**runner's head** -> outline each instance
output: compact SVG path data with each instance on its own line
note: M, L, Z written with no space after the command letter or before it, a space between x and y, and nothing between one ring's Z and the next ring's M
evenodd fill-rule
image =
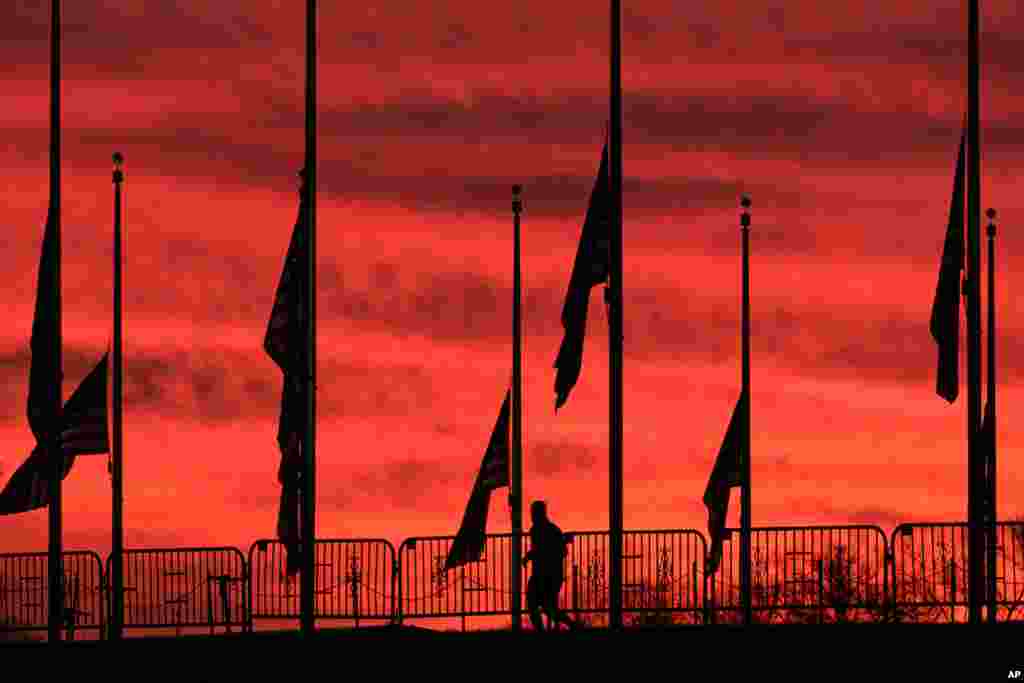
M537 500L531 504L531 516L534 524L544 521L547 517L546 502Z

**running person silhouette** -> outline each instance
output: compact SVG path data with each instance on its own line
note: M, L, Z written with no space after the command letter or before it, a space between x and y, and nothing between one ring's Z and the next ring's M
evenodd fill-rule
M532 559L533 570L527 584L527 603L531 621L535 630L540 631L545 630L541 615L541 609L548 616L551 629L557 629L557 623L565 623L571 628L576 628L577 624L569 618L567 613L559 609L558 599L564 579L563 563L567 552L566 547L567 541L560 528L548 519L546 505L543 501L534 501L531 505L532 526L530 530L531 549L522 560L524 568Z

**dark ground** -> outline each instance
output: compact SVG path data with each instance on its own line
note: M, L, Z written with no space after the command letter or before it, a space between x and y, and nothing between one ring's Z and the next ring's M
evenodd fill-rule
M50 648L44 643L5 643L2 651L6 681L57 681L57 667L70 666L76 673L59 679L72 681L151 680L194 681L198 683L268 680L286 683L333 681L422 681L471 679L478 682L509 679L587 681L621 680L728 681L860 680L865 681L953 681L1024 680L1024 624L973 627L966 625L891 625L853 624L818 626L684 626L629 630L615 633L600 629L539 634L531 631L516 635L509 631L445 632L405 625L319 631L307 642L298 631L209 636L130 638L122 643L77 641ZM47 668L41 679L12 662L21 659Z

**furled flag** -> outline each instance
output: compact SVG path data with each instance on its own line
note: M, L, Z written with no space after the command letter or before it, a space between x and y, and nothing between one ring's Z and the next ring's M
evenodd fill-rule
M480 560L484 552L486 533L486 523L491 492L496 488L509 486L509 469L510 457L509 434L510 392L507 391L499 416L483 459L482 464L469 499L460 528L453 542L445 564L445 572L463 564Z
M983 455L985 478L985 512L984 517L988 523L994 514L994 509L992 508L991 493L993 489L992 480L995 475L996 435L994 409L992 402L987 402L985 408L982 425L979 435L979 447Z
M937 380L936 385L937 393L951 404L957 399L959 388L958 368L959 356L961 273L964 268L964 163L965 140L962 134L956 170L949 219L930 322L930 331L938 346Z
M749 399L746 392L742 392L735 408L705 491L703 501L708 510L708 524L711 541L711 547L705 570L709 574L713 574L717 569L721 559L724 532L731 488L743 485L742 475L744 462L749 455L746 451L748 440L743 432L748 423L746 414L749 409Z
M47 440L53 437L58 424L58 411L60 407L62 378L60 340L60 302L59 255L54 212L51 207L47 215L38 274L36 302L30 343L31 361L27 407L27 415L30 426L38 444L46 444Z
M555 411L565 403L580 375L590 292L592 287L607 281L610 269L610 227L612 210L608 166L608 148L606 143L603 150L597 178L593 187L562 313L562 324L565 331L562 343L554 366L557 370L555 383L556 401Z
M284 381L281 412L279 423L278 440L282 455L278 473L278 480L282 487L277 525L277 536L285 547L287 556L287 575L294 576L299 570L301 557L300 552L301 533L300 510L302 491L304 424L300 417L306 413L301 381L287 376Z
M62 479L68 477L77 455L102 454L109 452L109 444L107 418L107 387L108 355L105 354L98 364L86 377L65 404L62 417L63 427L61 434L63 457ZM0 494L0 514L16 514L46 507L49 502L49 485L52 469L43 444L37 444L29 458L19 467Z
M304 178L300 191L300 207L280 280L278 285L264 342L264 349L284 374L278 433L278 442L282 455L278 476L282 489L277 528L277 534L287 551L287 572L291 577L298 571L300 563L300 502L304 457L303 453L307 406L305 391L307 384L307 336L308 308L307 304L308 264L307 189Z

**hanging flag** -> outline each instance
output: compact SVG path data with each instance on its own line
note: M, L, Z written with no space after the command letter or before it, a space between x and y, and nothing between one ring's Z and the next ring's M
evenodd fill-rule
M303 456L302 446L305 426L301 418L306 413L301 381L286 376L282 394L282 403L278 439L282 455L277 478L282 487L277 527L277 535L286 550L287 574L292 577L298 572L301 564L301 508Z
M264 342L264 349L285 375L304 376L307 372L305 361L307 356L306 341L306 329L308 310L306 303L308 278L307 255L308 242L306 189L304 180L300 192L300 206L281 277L276 292Z
M995 461L996 439L995 421L993 405L990 401L986 404L979 439L979 447L983 456L985 476L985 496L984 515L986 522L990 522L994 511L991 506L992 479L995 475L994 466Z
M986 455L986 459L990 461L995 445L995 421L993 413L993 408L991 403L987 403L985 407L980 436L980 445L983 451Z
M750 455L745 452L748 441L744 433L744 427L747 423L745 411L749 410L747 393L743 391L736 405L706 488L703 501L708 510L708 526L711 539L711 547L705 570L709 574L713 574L717 569L721 559L724 532L731 488L742 485L743 462Z
M106 354L82 382L64 406L63 412L62 447L64 460L62 474L62 480L68 477L77 455L102 454L109 452L109 444L107 418L107 385L108 355ZM49 502L49 485L52 469L43 447L37 444L29 457L16 471L0 494L0 514L16 514L46 507Z
M510 392L507 392L496 424L486 451L459 530L453 542L445 564L445 572L466 563L477 561L482 557L485 548L486 524L491 492L496 488L509 486L509 473L510 453L509 438Z
M307 302L308 274L307 255L308 241L306 185L304 179L300 191L300 207L280 280L277 288L264 342L264 349L284 374L278 433L278 442L282 455L278 476L282 490L277 529L279 539L286 546L288 574L293 575L298 571L300 558L299 549L300 539L299 516L303 463L303 445L306 421L307 336L308 309Z
M107 385L109 353L106 353L96 366L82 382L65 404L63 410L62 446L66 456L108 453L110 449L109 440L107 404Z
M0 495L0 515L7 515L33 511L47 506L49 501L50 468L42 450L36 446L27 459L14 473ZM65 468L62 474L62 479L66 477L70 469L65 458Z
M956 400L959 390L959 354L961 275L965 264L964 245L964 160L965 142L962 134L956 170L949 219L936 291L931 314L930 331L938 346L937 380L936 389L939 396L952 403Z
M46 445L58 423L57 411L60 400L62 373L60 365L60 340L59 299L60 295L59 258L55 221L55 213L50 206L44 231L38 275L36 300L30 345L31 351L31 361L27 407L27 417L37 443Z
M607 281L610 268L610 230L612 205L609 182L608 161L608 147L605 143L597 177L591 195L562 313L562 323L565 333L554 366L557 370L555 383L556 401L556 411L565 403L580 374L590 292L592 287Z

